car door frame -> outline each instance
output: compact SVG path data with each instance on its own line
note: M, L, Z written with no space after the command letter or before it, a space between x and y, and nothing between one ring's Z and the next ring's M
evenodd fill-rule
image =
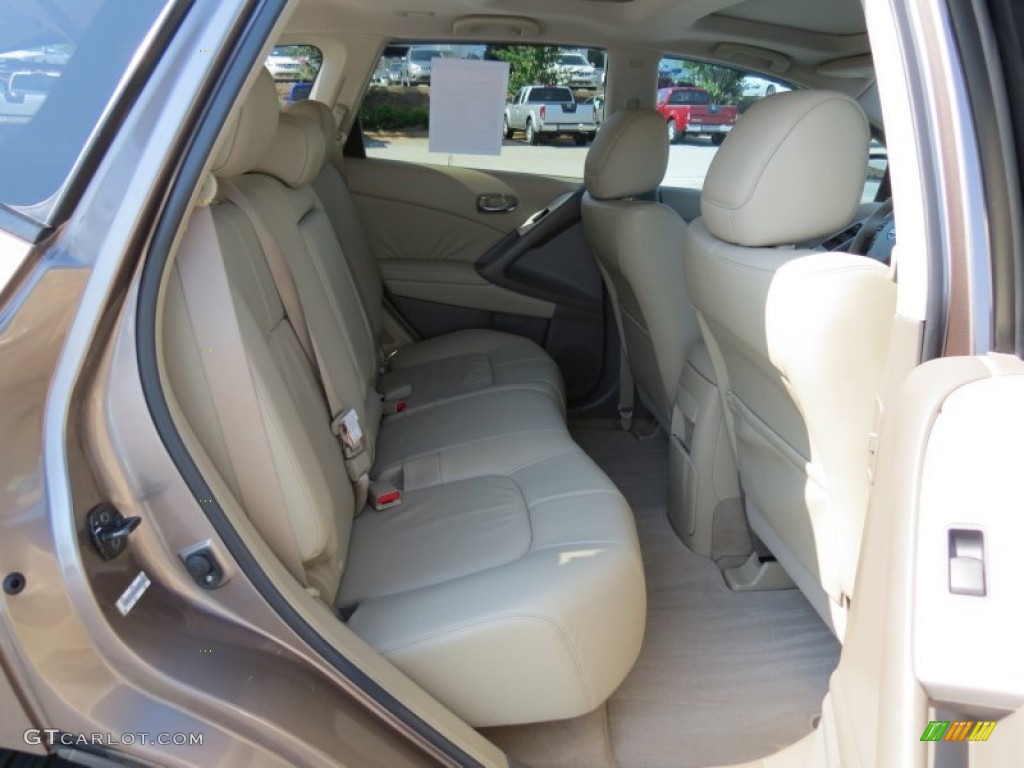
M925 472L931 451L945 439L938 428L945 406L959 393L1000 380L1024 381L1019 334L1011 332L997 305L1011 297L993 287L994 278L1014 280L1004 262L1020 261L1020 193L1010 189L1009 168L1016 168L1002 75L997 69L992 26L979 7L955 9L921 0L898 3L868 0L865 5L890 150L894 199L900 218L898 305L886 389L880 401L880 430L870 439L874 484L863 537L856 589L840 664L830 683L819 743L831 745L827 763L847 766L926 766L940 747L923 740L929 717L994 718L994 712L935 683L921 678L929 633L942 638L943 626L922 625L929 602L950 585L922 579L929 529L936 524L934 504L923 503L936 479ZM966 760L966 744L954 744L945 758ZM922 364L908 373L906 354L917 348ZM978 110L987 108L997 118L984 126ZM1022 328L1020 306L1014 301L1016 328ZM969 528L971 509L957 515Z

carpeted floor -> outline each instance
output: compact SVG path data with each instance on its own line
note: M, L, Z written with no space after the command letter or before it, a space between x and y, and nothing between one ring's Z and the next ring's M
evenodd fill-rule
M607 705L611 749L617 768L687 768L747 761L773 752L809 733L811 718L817 713L839 655L839 644L797 590L735 594L727 589L716 565L691 553L678 539L666 519L667 447L664 435L643 442L621 431L580 428L573 431L577 440L618 485L633 506L645 562L648 594L648 620L644 645L637 664ZM587 766L596 750L580 749L581 734L558 741L565 746L563 755L548 737L544 742L545 765ZM517 745L538 744L528 727L502 741L515 754Z

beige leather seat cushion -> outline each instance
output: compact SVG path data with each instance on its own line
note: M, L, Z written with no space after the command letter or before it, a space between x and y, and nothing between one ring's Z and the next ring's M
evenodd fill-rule
M516 335L481 329L470 329L443 335L404 346L391 358L389 371L380 378L380 389L385 392L406 383L413 388L408 406L414 407L448 397L487 388L504 387L532 388L545 393L558 405L564 406L565 394L560 371L549 355L533 341Z
M568 452L504 476L486 476L409 492L401 508L361 515L354 525L350 559L341 591L342 604L359 603L348 625L457 712L467 713L475 725L538 721L564 717L566 712L589 712L614 691L638 655L645 622L644 579L629 508L611 483L582 452L561 441Z

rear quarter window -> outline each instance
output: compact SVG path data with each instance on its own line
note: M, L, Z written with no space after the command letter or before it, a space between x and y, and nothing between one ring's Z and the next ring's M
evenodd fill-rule
M274 80L280 104L283 106L309 98L316 79L322 66L323 58L321 50L315 46L303 44L275 46L263 64Z

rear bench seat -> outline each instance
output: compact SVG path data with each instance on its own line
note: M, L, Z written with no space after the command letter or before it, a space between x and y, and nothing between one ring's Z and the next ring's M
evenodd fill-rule
M408 383L414 386L410 404L480 388L506 385L531 387L547 393L564 407L564 391L560 372L552 359L530 340L510 334L481 330L464 330L403 347L390 359L389 371L381 378L381 393ZM284 114L304 118L318 126L324 137L325 152L323 166L311 183L323 205L350 268L350 274L366 309L373 335L379 340L383 335L383 281L351 193L336 165L341 159L336 147L336 124L331 109L321 102L307 100L293 103Z
M617 688L637 657L643 635L646 597L641 559L631 511L616 487L574 443L564 425L561 383L553 362L532 342L491 332L464 333L403 348L393 357L390 372L380 375L378 351L382 288L369 254L349 237L344 255L332 222L363 236L340 175L316 192L310 181L324 178L325 131L315 115L279 115L273 83L262 73L213 163L219 192L209 210L233 296L235 316L259 398L258 411L245 421L267 435L284 511L249 493L249 517L284 562L291 551L301 559L301 578L339 612L350 628L472 725L485 726L570 718L594 710ZM216 354L188 297L195 283L181 276L217 258L217 249L199 239L194 217L169 277L163 326L165 358L170 385L195 437L238 499L246 497L230 448L254 436L223 429L201 354ZM357 495L324 398L320 369L331 379L343 406L359 413L369 477L401 489L402 503L388 510L357 509ZM284 256L319 363L310 362L296 329L297 319L287 315L264 252L268 234ZM398 380L412 388L406 410L388 415L378 392ZM266 525L284 512L289 526Z

